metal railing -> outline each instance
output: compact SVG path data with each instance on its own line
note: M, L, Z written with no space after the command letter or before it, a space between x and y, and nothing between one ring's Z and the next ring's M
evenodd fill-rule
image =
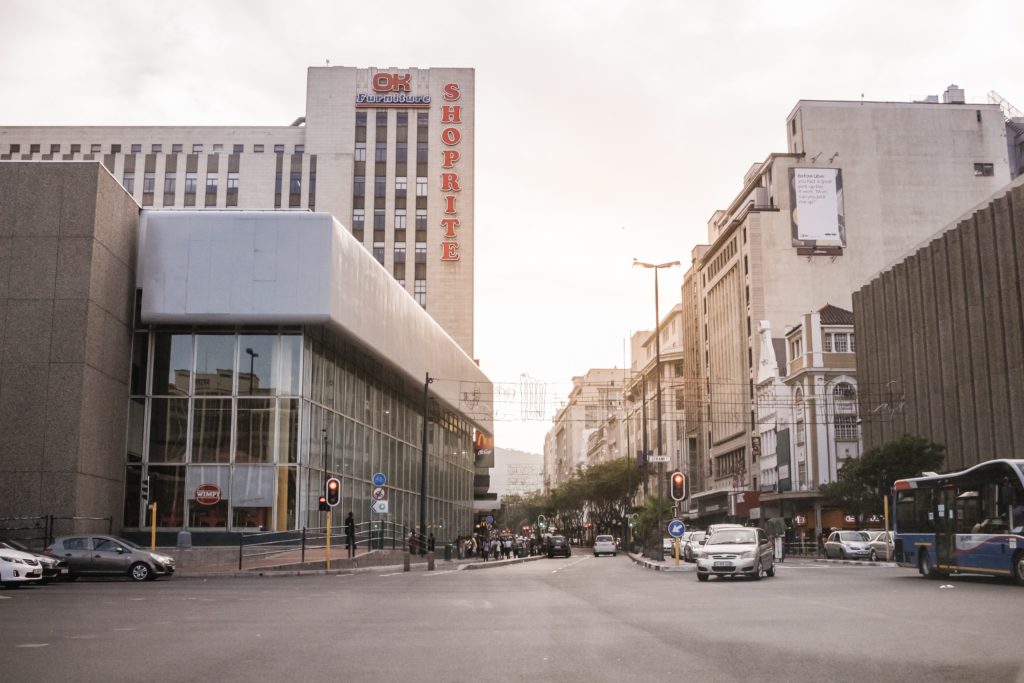
M327 544L327 527L304 527L299 531L243 533L239 536L238 569L242 570L247 566L252 567L258 564L265 566L288 564L304 564L308 561L322 562ZM407 549L410 529L395 522L383 521L356 523L355 534L355 552L390 549ZM333 559L344 559L347 554L345 527L332 525L330 532Z

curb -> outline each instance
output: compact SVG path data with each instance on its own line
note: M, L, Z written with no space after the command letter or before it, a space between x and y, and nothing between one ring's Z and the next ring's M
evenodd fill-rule
M460 567L461 570L478 570L523 563L544 559L546 559L544 555L530 556L522 558L516 558L504 560L497 560L485 562L480 562L471 564L467 564Z
M877 561L873 562L868 560L848 560L836 559L814 558L813 561L817 563L849 565L858 566L887 567L898 567L899 565L894 562L881 562Z
M381 571L403 570L404 564L380 565L367 567L338 569L278 570L269 569L263 570L258 569L226 572L176 574L176 578L183 579L238 578L311 576L334 575L348 575ZM451 565L439 564L434 570L458 570L467 568L469 564ZM427 572L424 563L418 563L423 565L424 569L410 569L409 573L416 572ZM416 562L411 567L417 567Z
M677 573L682 573L694 571L695 567L688 566L688 564L682 561L678 567L673 565L666 565L649 560L633 553L629 553L630 559L636 564L640 565L646 569L658 571Z

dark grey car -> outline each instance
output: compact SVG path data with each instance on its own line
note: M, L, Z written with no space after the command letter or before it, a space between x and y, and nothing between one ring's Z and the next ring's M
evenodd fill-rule
M135 581L153 580L158 576L169 576L174 573L175 566L173 558L165 555L147 550L119 537L100 535L81 535L56 538L52 544L45 549L47 553L67 561L69 573L68 578L72 580L81 576L112 576L123 575Z

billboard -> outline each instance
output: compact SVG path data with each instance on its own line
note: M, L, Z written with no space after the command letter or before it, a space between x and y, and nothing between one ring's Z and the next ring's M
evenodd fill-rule
M793 246L814 248L837 247L842 248L846 246L846 237L842 179L841 170L836 168L789 168L792 238Z

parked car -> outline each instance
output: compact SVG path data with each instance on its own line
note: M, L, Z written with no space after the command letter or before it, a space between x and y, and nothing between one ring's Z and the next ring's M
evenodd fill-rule
M892 561L894 558L894 540L890 531L883 531L870 541L870 552L869 559L872 561Z
M617 549L614 537L610 535L598 535L595 540L594 547L593 549L595 557L604 554L609 554L613 556L617 556Z
M745 575L757 581L763 574L773 578L775 573L773 549L766 531L759 528L738 527L716 530L696 553L697 577L699 581L707 581L712 574L721 576Z
M870 557L871 548L867 533L860 531L833 531L829 536L825 544L824 549L826 558L834 558L845 559L858 558L865 559Z
M548 558L552 558L556 555L560 555L567 557L571 557L571 548L569 542L564 536L558 535L553 535L548 537L546 547L546 553Z
M695 551L700 548L700 541L704 539L705 535L705 531L701 530L686 531L681 539L681 555L684 561L691 563L695 561Z
M169 556L147 550L119 537L101 535L62 536L57 538L46 549L47 553L67 561L69 571L68 578L73 580L81 576L124 575L135 581L153 580L158 576L171 576L175 569L174 559Z
M674 552L674 537L664 537L663 540L663 550L666 554Z
M42 578L42 569L38 560L34 558L32 554L5 548L0 550L0 585L14 587L40 582Z
M885 531L876 529L874 530L860 530L864 533L868 536L869 543L873 541L880 535Z
M41 583L45 584L57 579L66 577L68 573L68 565L66 561L47 555L34 553L24 545L17 541L5 538L0 538L0 551L6 549L11 550L15 550L32 555L40 564L42 575Z

